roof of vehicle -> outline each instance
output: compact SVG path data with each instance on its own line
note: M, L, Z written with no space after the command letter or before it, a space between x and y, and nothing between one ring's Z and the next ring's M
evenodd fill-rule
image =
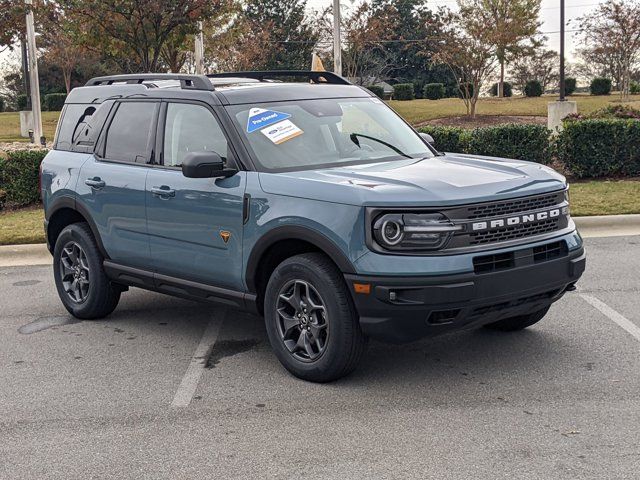
M213 96L223 105L313 99L355 97L368 97L373 95L367 90L353 85L345 79L331 72L280 71L232 72L206 76L202 75L174 74L133 74L98 77L89 80L85 86L74 89L67 98L66 103L101 103L107 99L136 97L159 98L201 98L205 95ZM297 78L305 79L305 83L290 81Z

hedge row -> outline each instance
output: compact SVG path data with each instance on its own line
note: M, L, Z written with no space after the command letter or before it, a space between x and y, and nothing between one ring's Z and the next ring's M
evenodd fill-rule
M640 176L640 121L632 118L609 118L566 121L562 133L556 137L552 137L544 126L510 124L469 130L455 127L429 126L419 129L434 138L436 148L441 151L482 155L527 160L547 164L554 158L564 165L570 175L580 178L591 177Z
M38 188L39 167L42 160L47 152L43 150L37 150L33 151L20 151L7 153L4 157L0 157L0 210L5 206L16 207L28 205L39 201L40 194Z
M564 129L556 140L557 157L569 170L575 177L640 176L640 121L632 119L589 119L587 120L565 122Z
M419 130L429 134L434 138L436 148L442 151L458 153L465 153L526 160L541 163L549 163L551 159L550 138L549 132L545 126L533 125L505 124L500 126L477 128L472 130L455 127L427 126Z

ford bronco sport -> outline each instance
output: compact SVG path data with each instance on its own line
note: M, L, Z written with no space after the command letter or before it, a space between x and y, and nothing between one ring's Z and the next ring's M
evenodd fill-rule
M96 319L110 315L129 286L245 309L264 316L268 337L278 359L294 376L313 381L331 381L354 370L370 337L396 343L460 329L482 326L505 331L520 330L541 320L552 304L573 288L586 266L583 243L569 214L567 181L547 166L524 161L439 153L430 144L431 138L416 131L369 91L328 72L279 72L241 72L215 75L145 74L95 78L70 93L60 119L54 145L41 165L41 180L48 245L54 257L54 275L59 296L69 312L79 319Z

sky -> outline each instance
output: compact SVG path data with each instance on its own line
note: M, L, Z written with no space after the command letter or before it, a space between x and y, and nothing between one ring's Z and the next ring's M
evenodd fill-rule
M594 9L599 3L603 3L604 0L565 0L565 17L568 25L566 30L577 29L575 19ZM560 0L542 0L541 11L541 20L543 24L541 28L542 32L558 32L560 28ZM579 46L574 32L568 32L565 37L566 47L566 57L570 62L574 57L574 51ZM456 0L427 0L427 4L431 6L435 9L441 6L447 7L455 10L456 6ZM319 10L332 5L332 0L308 0L308 7L312 9ZM559 50L560 37L559 33L544 33L548 38L548 48ZM347 8L351 5L357 4L361 0L341 0L341 4L343 8Z

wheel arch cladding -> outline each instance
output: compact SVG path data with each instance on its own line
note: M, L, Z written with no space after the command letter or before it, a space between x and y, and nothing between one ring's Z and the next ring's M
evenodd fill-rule
M73 198L64 196L58 199L47 209L46 216L46 225L47 245L50 252L53 253L56 241L63 229L69 225L82 222L87 223L97 243L98 248L104 258L109 258L107 255L96 227L88 211Z
M322 234L308 228L297 226L282 226L269 231L256 242L247 262L246 273L246 281L249 292L258 294L258 308L262 312L264 290L273 270L283 261L288 258L302 253L317 252L325 254L337 267L342 273L355 273L354 267L347 257L332 241Z

